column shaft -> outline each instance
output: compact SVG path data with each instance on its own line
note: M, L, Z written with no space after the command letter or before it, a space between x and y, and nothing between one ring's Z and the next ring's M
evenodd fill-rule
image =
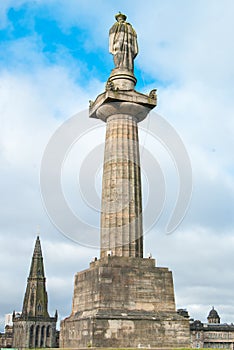
M142 208L141 183L137 119L133 116L124 114L118 114L107 117L105 152L103 171L102 198L101 233L101 258L109 254L128 257L143 257Z

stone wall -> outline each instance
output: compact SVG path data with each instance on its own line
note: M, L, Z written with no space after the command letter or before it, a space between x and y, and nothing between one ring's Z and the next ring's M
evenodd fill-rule
M126 314L122 313L122 315L114 315L107 317L99 315L92 316L85 318L80 318L72 317L64 321L60 334L60 347L76 348L92 346L97 347L136 347L140 346L145 347L190 347L189 328L188 320L178 315L170 313Z
M100 347L136 347L140 344L153 347L158 346L166 347L175 346L189 346L190 339L188 319L178 315L175 309L174 294L172 274L167 268L155 267L155 259L130 258L111 256L91 263L89 269L76 274L75 281L72 315L61 322L60 341L60 347L85 347L90 345Z
M29 319L25 320L18 319L14 321L13 326L13 347L18 348L34 348L47 347L49 348L57 346L56 339L56 321L52 322L50 321L46 322L46 320L41 320L43 321Z
M75 279L73 302L72 314L83 312L96 309L133 310L140 310L157 312L158 311L175 311L174 292L172 274L167 268L155 267L155 259L150 259L128 258L112 256L90 263L90 269L77 273Z
M0 348L11 348L12 346L12 339L13 327L8 325L5 328L5 333L0 333Z

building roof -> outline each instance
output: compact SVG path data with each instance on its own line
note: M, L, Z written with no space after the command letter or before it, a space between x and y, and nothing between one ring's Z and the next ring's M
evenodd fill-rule
M209 313L208 318L220 318L217 311L213 308L215 307L212 307L211 311Z

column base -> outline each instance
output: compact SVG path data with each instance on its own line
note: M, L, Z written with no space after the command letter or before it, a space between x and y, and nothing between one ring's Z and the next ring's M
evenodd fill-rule
M75 282L72 315L61 322L60 341L60 347L75 348L90 347L138 347L139 345L147 347L189 347L190 336L188 319L178 315L175 309L172 274L167 268L155 267L155 259L113 257L107 257L91 263L90 268L77 274L75 278Z

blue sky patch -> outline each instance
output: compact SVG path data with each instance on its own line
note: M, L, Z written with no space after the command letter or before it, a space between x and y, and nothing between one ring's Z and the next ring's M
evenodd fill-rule
M8 27L0 31L0 48L2 53L0 59L0 65L9 70L16 70L20 65L20 69L31 71L38 65L38 61L48 65L66 65L69 61L73 68L76 64L79 71L79 78L83 78L86 82L94 78L102 81L106 81L112 68L114 68L113 60L111 56L108 52L108 43L107 41L105 53L102 46L94 45L90 45L90 32L93 28L76 25L71 26L68 30L64 30L60 22L53 18L47 6L41 6L37 4L32 5L28 3L18 8L11 7L8 12L8 20L9 22ZM155 83L147 74L142 80L141 72L136 63L135 69L138 80L138 88ZM76 74L74 69L74 80L76 80Z

